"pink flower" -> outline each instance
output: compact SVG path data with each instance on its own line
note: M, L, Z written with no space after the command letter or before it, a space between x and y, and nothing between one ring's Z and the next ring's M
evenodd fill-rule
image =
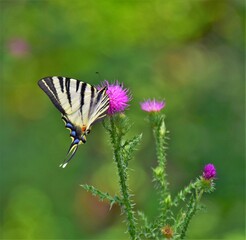
M131 98L129 95L129 90L125 88L123 88L123 84L119 84L118 80L114 83L113 84L109 84L109 82L105 80L102 84L102 87L107 86L107 90L106 92L109 98L109 105L108 114L111 115L112 115L119 112L122 112L130 105L128 104L131 99ZM100 86L99 89L101 88Z
M213 164L209 164L205 165L203 172L203 178L207 180L209 180L215 178L216 174L216 169Z
M17 57L21 57L27 55L29 53L30 49L30 47L27 41L21 38L14 38L10 40L9 39L8 46L9 50L12 55Z
M141 108L143 111L150 112L158 112L165 107L165 101L156 101L155 99L151 100L150 99L140 103Z

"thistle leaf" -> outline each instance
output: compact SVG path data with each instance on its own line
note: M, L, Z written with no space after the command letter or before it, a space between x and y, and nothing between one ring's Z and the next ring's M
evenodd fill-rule
M86 191L87 191L91 193L93 196L97 196L101 201L104 201L105 199L109 201L110 203L110 210L114 204L118 203L120 205L122 204L121 199L117 196L112 197L109 193L105 192L103 192L97 189L93 186L85 184L79 186L83 187Z

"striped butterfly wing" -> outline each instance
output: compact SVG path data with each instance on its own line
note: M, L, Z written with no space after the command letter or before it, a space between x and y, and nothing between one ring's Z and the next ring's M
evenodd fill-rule
M69 78L61 77L47 77L39 80L38 84L44 92L48 95L50 99L56 107L61 113L66 126L70 131L70 135L73 140L68 151L67 157L65 161L61 166L64 168L74 155L77 149L79 144L87 142L85 136L89 133L90 129L94 122L106 116L106 112L109 107L109 99L106 93L106 88L99 90L89 84L83 82L78 80Z

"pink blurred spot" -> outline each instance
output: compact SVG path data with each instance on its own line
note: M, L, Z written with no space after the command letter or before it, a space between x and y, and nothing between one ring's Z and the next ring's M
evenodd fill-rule
M27 41L21 38L14 38L10 40L9 39L8 45L8 49L11 55L18 57L26 56L30 51L30 47L27 42Z

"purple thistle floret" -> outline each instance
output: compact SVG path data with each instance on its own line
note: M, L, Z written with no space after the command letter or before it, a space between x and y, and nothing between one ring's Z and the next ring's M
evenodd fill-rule
M210 164L205 165L203 172L203 178L207 180L209 180L215 178L216 174L216 169L214 165L210 163Z
M108 114L111 115L115 114L116 113L125 111L125 109L130 105L128 104L131 99L131 98L129 94L129 90L125 88L123 88L123 84L121 84L117 81L114 82L116 83L111 84L107 81L106 80L102 83L102 87L107 87L107 91L106 92L109 98L109 105Z
M158 112L165 107L165 101L156 101L155 99L151 100L149 99L145 101L140 103L141 108L143 111L150 112Z

